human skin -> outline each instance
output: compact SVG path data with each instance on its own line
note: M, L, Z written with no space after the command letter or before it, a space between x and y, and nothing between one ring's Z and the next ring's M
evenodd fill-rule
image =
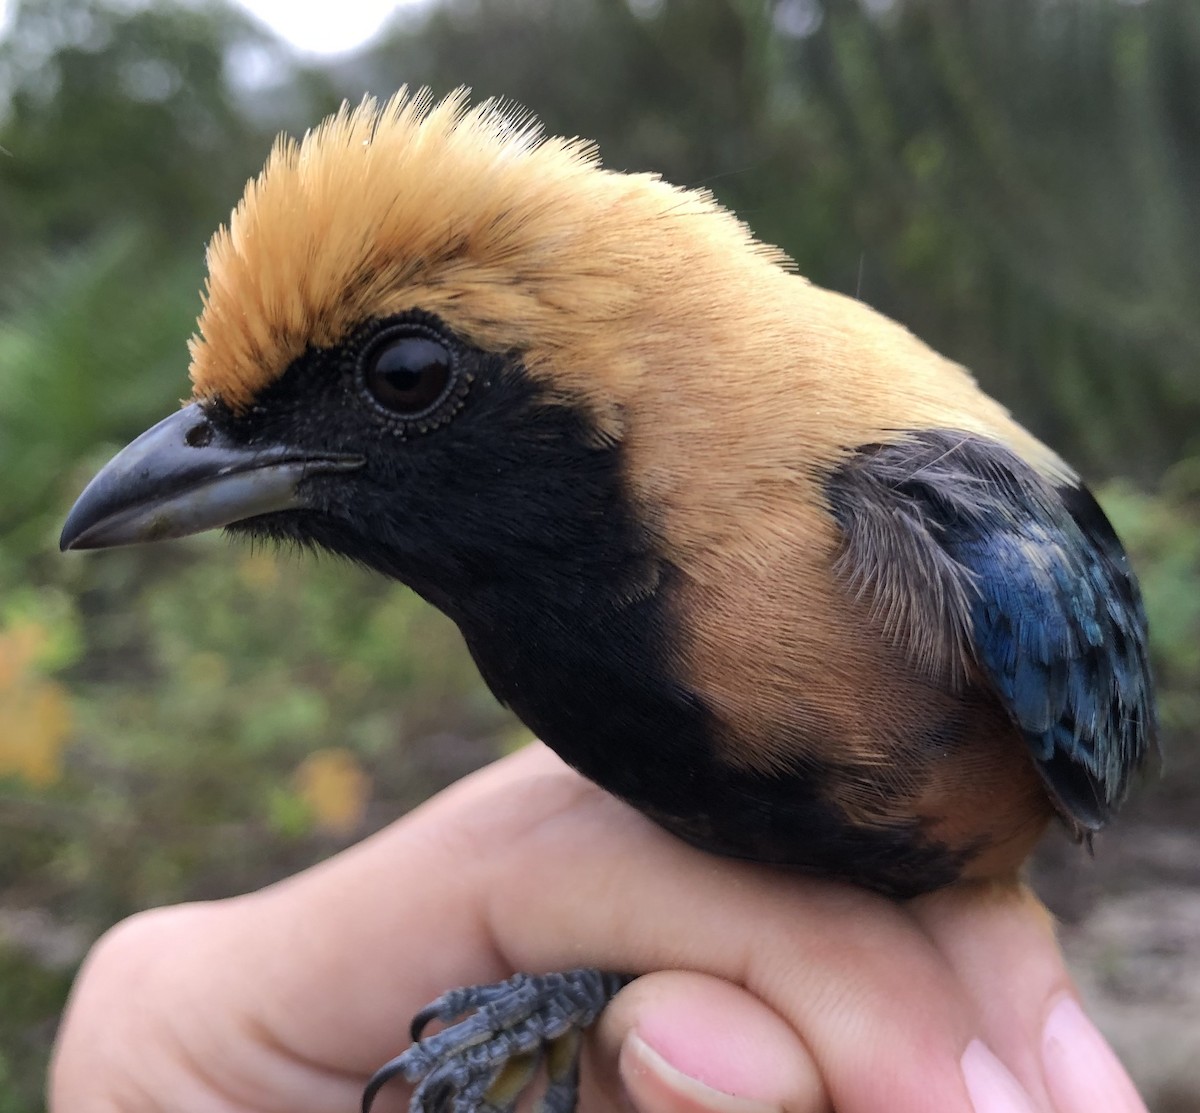
M542 745L533 745L469 777L385 830L310 870L256 893L223 901L153 910L121 923L100 940L84 965L61 1028L49 1082L50 1113L349 1113L372 1070L403 1047L411 1014L449 987L498 980L517 970L544 971L587 965L645 974L615 998L588 1041L582 1113L702 1113L879 1113L1132 1113L1146 1109L1110 1049L1080 1011L1047 914L1026 890L1013 886L960 887L900 904L854 888L705 854L685 845L574 773ZM382 1113L404 1108L408 1094L393 1083L375 1106Z

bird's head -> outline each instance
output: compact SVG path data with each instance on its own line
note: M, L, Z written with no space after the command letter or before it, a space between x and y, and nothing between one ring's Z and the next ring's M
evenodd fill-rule
M441 604L483 582L537 573L569 581L582 560L605 581L649 574L620 568L622 547L643 548L660 487L688 485L678 438L690 439L696 459L735 439L748 417L727 404L762 379L772 330L730 329L753 311L771 314L770 289L788 278L781 253L757 243L743 225L704 193L675 188L655 177L604 171L586 142L542 138L530 119L494 103L469 108L462 92L439 102L402 93L381 108L371 101L332 117L299 142L281 141L209 248L207 288L192 351L193 400L126 448L97 476L72 511L63 533L63 548L84 549L175 537L219 526L322 545L408 581Z
M730 607L736 613L787 590L810 590L792 571L798 550L824 552L837 543L823 485L840 456L896 428L1008 429L1033 454L1046 452L979 393L966 373L860 302L811 285L706 192L672 186L653 175L609 172L585 141L542 137L531 118L495 102L470 107L462 91L436 103L425 93L344 109L298 141L281 140L209 248L207 289L191 351L192 401L120 452L88 486L65 522L63 548L86 549L176 537L216 527L329 548L408 583L461 622L478 607L540 608L619 609L680 568L711 608L714 585L730 585Z

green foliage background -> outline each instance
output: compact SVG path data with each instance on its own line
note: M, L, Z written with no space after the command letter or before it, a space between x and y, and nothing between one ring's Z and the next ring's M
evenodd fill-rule
M1188 0L777 0L451 0L401 19L361 53L321 67L301 63L249 19L223 6L27 0L0 44L0 956L0 1113L37 1110L48 1041L81 946L115 920L149 904L234 893L303 866L378 825L520 736L481 688L452 627L400 589L333 562L229 548L219 537L93 557L59 556L56 533L71 499L102 460L187 394L185 341L197 310L204 244L282 127L297 132L347 98L390 93L402 82L514 98L536 111L551 131L595 137L608 164L708 186L819 283L860 295L974 369L983 383L1095 481L1136 559L1149 600L1173 775L1155 801L1191 815L1199 798L1194 741L1200 722L1200 313L1200 6ZM331 824L297 775L311 752L348 752L369 790L350 826Z

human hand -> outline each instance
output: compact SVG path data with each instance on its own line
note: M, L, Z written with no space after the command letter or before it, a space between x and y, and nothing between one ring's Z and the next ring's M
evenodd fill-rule
M542 746L532 746L464 780L389 828L313 869L247 897L147 912L119 925L94 948L76 986L59 1038L50 1081L51 1113L350 1113L371 1070L404 1046L409 1016L448 987L583 965L648 974L624 990L604 1013L587 1050L582 1111L608 1113L632 1103L639 1113L879 1113L1134 1113L1145 1109L1112 1053L1077 1007L1047 915L1029 894L1013 887L962 887L901 905L847 886L709 856L678 841L572 772ZM407 1096L398 1084L381 1094L377 1110L401 1109Z

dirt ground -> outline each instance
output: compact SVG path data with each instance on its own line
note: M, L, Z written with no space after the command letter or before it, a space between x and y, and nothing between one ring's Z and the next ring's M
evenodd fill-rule
M1200 1113L1200 794L1189 788L1193 781L1168 775L1139 796L1111 829L1096 840L1093 857L1062 838L1050 838L1035 862L1032 879L1038 892L1060 920L1060 939L1091 1013L1129 1069L1153 1113Z

